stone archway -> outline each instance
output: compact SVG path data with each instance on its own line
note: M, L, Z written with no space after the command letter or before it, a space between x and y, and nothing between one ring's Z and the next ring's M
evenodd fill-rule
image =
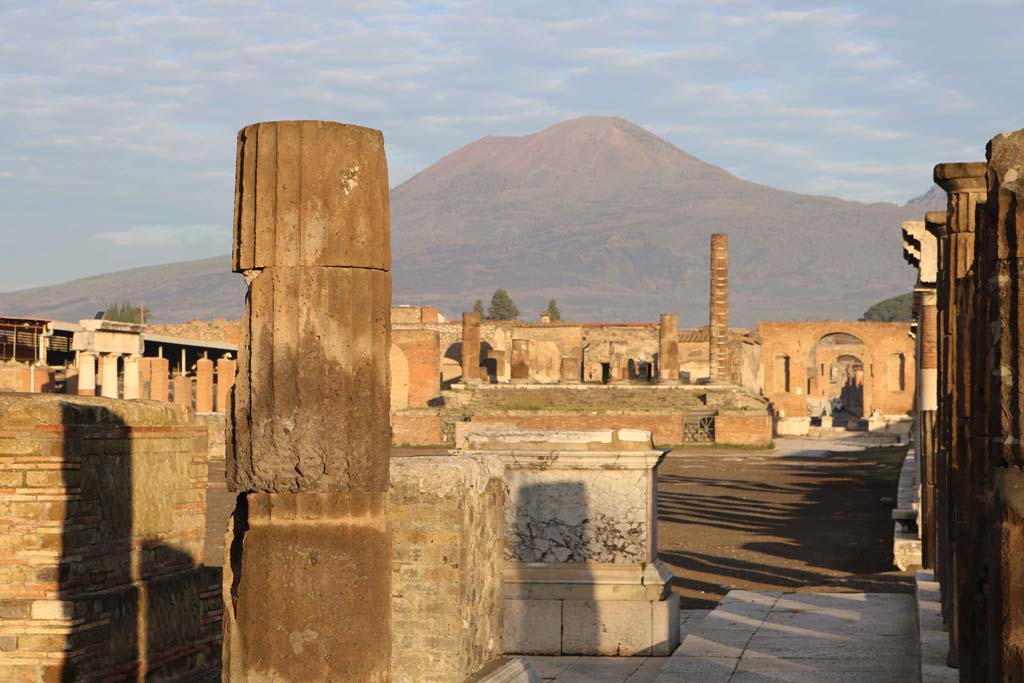
M824 335L811 347L808 353L806 374L808 410L811 415L832 414L833 408L857 418L869 416L871 411L871 356L867 344L857 336L846 332L833 332Z
M404 352L397 346L392 343L389 354L389 360L391 376L391 412L407 408L409 401L409 364Z

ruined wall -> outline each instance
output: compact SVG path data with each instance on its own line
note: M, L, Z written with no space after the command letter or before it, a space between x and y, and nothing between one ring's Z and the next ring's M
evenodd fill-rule
M28 363L12 361L0 363L0 391L47 393L53 393L57 391L56 380L57 369L44 366L34 366Z
M861 340L867 350L867 358L863 358L865 370L864 410L868 414L876 410L887 415L904 415L912 409L916 379L916 364L914 356L914 341L909 335L909 323L843 322L816 321L812 322L759 322L757 330L762 340L762 365L764 393L771 401L775 410L784 410L789 417L807 416L808 360L813 347L825 336L837 333L851 334ZM892 359L898 356L903 360L903 389L892 385L888 376L888 367ZM788 367L788 378L782 375Z
M99 681L118 677L181 680L219 669L220 605L219 578L202 572L207 466L206 428L193 422L188 411L171 406L131 401L46 395L9 395L0 397L0 519L0 643L0 681Z
M392 571L392 682L397 683L444 683L464 680L500 653L503 600L501 585L506 488L502 478L504 469L496 456L395 457L391 461L390 518L393 538Z
M392 331L392 344L400 350L404 357L406 386L406 399L402 407L417 408L425 407L440 397L439 336L437 332L430 330L411 330L404 329ZM395 384L396 370L392 362L392 380Z
M441 444L442 440L442 418L439 410L420 410L411 409L391 413L392 444L402 446L431 446Z
M616 361L612 343L624 344L624 365L628 365L628 361L633 361L634 368L638 363L653 364L659 351L659 325L652 323L624 324L618 325L610 323L592 323L583 325L582 341L583 345L583 376L585 382L600 382L602 378L602 364L607 363L615 365Z
M772 420L770 415L764 414L752 414L748 412L721 412L715 416L715 443L746 446L761 448L768 447L772 439Z

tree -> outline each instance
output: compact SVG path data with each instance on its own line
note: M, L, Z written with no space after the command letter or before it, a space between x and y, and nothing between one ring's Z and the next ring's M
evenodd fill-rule
M560 321L562 320L560 312L555 299L551 299L548 304L546 311L552 321Z
M487 311L486 319L491 320L516 320L520 314L519 310L513 302L507 292L500 288L495 290L489 307Z
M879 302L870 307L863 315L861 320L871 322L908 322L912 319L913 299L912 293L905 293Z
M151 316L151 311L140 306L136 306L126 301L124 302L116 302L109 305L104 313L103 319L114 321L134 323L148 323Z
M481 315L482 317L484 314L484 308L481 300L477 299L474 304L472 311Z

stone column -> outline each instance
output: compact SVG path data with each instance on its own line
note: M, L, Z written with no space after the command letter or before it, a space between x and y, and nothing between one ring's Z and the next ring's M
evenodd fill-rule
M710 383L719 383L728 381L728 369L726 365L726 346L728 341L729 319L728 292L728 236L722 232L711 235L711 269L709 334L710 338L709 361Z
M119 394L118 387L118 356L115 354L102 354L99 359L99 363L100 367L101 395L108 398L118 398Z
M938 335L936 294L933 288L921 288L920 293L920 309L918 328L920 351L918 362L918 453L921 464L920 470L921 478L922 557L926 568L934 568L936 559L936 541L935 508L936 491L935 450L935 421L937 402Z
M234 360L222 357L217 360L216 367L216 408L217 412L226 413L229 405L231 389L234 385L236 372L236 363Z
M78 394L85 396L96 396L96 354L91 352L81 351L78 355L79 370L78 379Z
M124 362L123 379L123 399L137 399L141 398L140 389L140 357L136 355L125 356Z
M481 332L480 327L481 317L478 312L463 312L462 354L462 382L468 384L475 384L480 382L480 344Z
M213 412L214 394L214 362L207 358L199 358L196 363L196 388L195 409L197 413L206 413Z
M294 121L253 124L238 133L233 269L245 275L249 287L238 360L227 460L227 488L240 494L226 540L224 588L224 681L338 681L357 683L387 682L390 658L390 535L386 513L390 443L389 404L390 301L391 297L388 183L383 141L380 131L327 122Z
M192 378L181 374L176 374L173 380L173 404L189 408L193 408Z
M671 384L677 384L679 380L678 329L678 316L674 314L664 314L660 315L658 377L660 383Z
M530 380L530 371L529 340L521 339L512 339L511 379L513 383L528 383Z
M617 383L624 382L629 380L629 367L628 348L626 342L609 342L609 349L610 383Z
M951 570L953 582L951 586L952 606L950 664L958 665L958 652L975 650L970 642L960 645L960 633L979 634L986 627L976 621L984 619L983 600L971 586L966 585L972 572L968 568L974 561L972 546L972 510L977 504L971 501L978 493L967 474L970 470L969 436L971 417L971 326L973 322L973 278L976 208L986 197L986 164L981 162L938 164L934 170L934 179L948 194L946 253L948 277L944 280L948 305L947 330L947 396L949 404L944 430L948 437L948 450L950 522Z
M977 359L982 360L983 378L978 380L978 419L971 419L976 444L984 444L970 471L972 492L984 494L973 513L985 522L974 527L975 534L985 534L972 544L979 563L969 567L976 590L984 589L985 614L980 615L976 626L988 629L966 634L963 645L975 645L970 662L979 668L976 680L999 681L1020 680L1024 669L1024 445L1024 416L1021 379L1024 375L1024 296L1021 291L1024 280L1024 130L998 135L987 144L987 195L978 236L980 279L979 313Z
M163 402L168 402L169 398L169 361L165 358L160 357L150 359L150 399Z

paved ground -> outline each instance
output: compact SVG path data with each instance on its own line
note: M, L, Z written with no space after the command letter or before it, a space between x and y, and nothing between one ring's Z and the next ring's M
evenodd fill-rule
M809 683L813 681L827 681L839 683L912 683L920 680L914 596L899 594L746 592L734 590L689 636L663 667L655 683Z
M683 608L713 608L729 589L738 588L753 590L802 591L913 592L913 576L896 571L892 565L892 511L905 448L865 448L863 437L824 440L778 439L775 452L685 448L671 452L660 468L658 542L661 559L674 570Z

